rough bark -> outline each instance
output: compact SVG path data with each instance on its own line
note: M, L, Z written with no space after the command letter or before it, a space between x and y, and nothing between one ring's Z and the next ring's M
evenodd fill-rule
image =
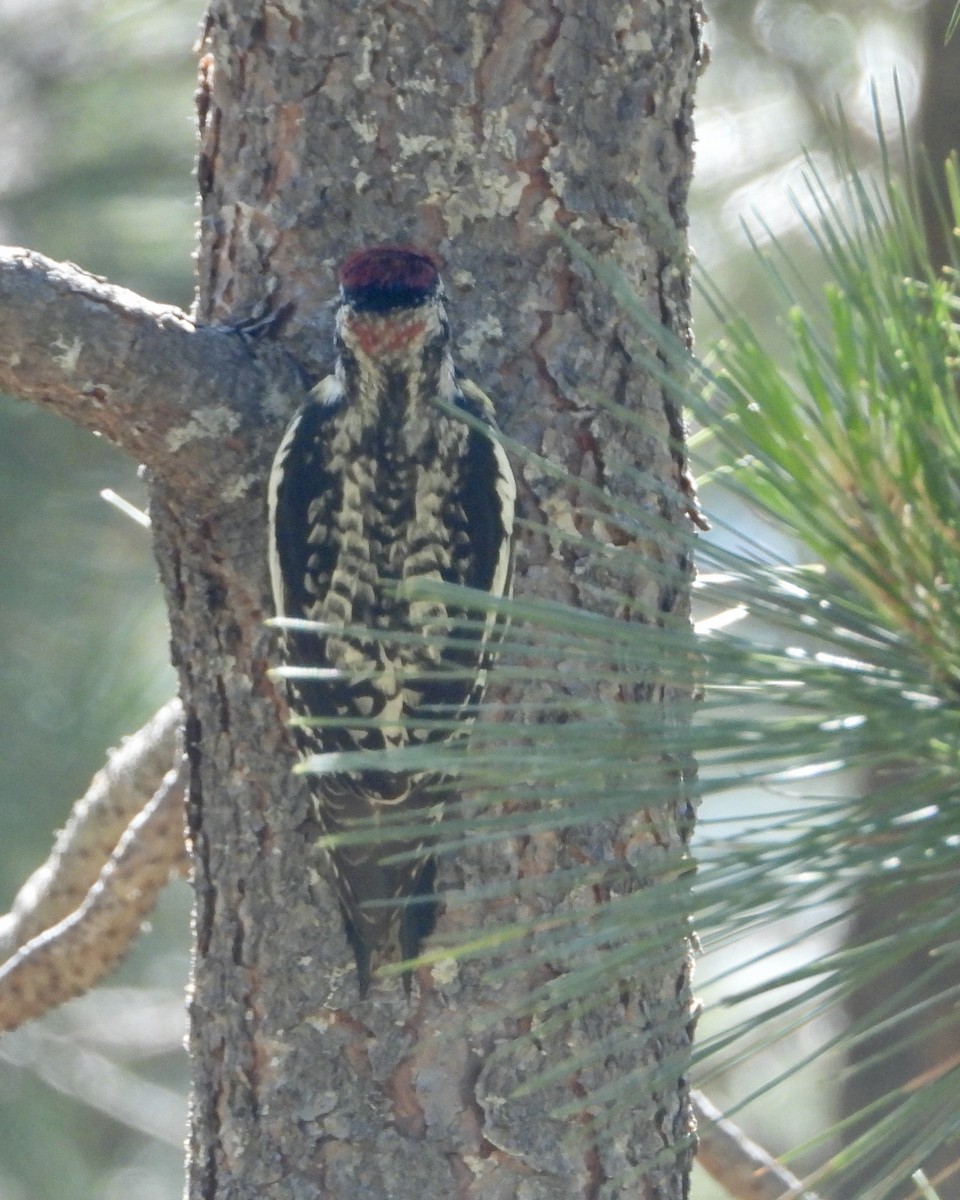
M266 464L299 389L281 344L314 376L330 365L333 267L349 248L376 241L416 241L443 255L460 363L493 394L506 431L570 472L648 508L661 524L641 545L650 573L608 562L602 579L589 559L549 535L574 520L570 499L521 463L525 515L545 531L525 538L517 589L586 603L594 585L629 589L632 616L681 624L687 618L688 518L679 414L629 354L636 335L611 298L552 236L554 221L619 265L654 319L687 338L686 197L692 158L692 93L700 61L699 0L643 0L591 7L568 0L435 0L430 5L213 1L203 30L199 104L201 220L197 330L165 339L165 367L136 398L163 421L167 401L176 409L160 438L122 428L144 416L130 407L109 422L114 438L152 453L151 517L185 714L196 902L190 1048L194 1063L189 1193L194 1200L250 1196L562 1200L567 1197L686 1196L691 1117L684 1071L691 1033L690 960L682 912L664 914L675 937L646 972L536 1044L520 1040L509 1006L546 977L538 965L495 980L484 962L418 973L412 1004L395 981L378 984L361 1005L339 916L298 829L307 812L283 726L285 708L271 680L264 522ZM664 809L592 829L470 848L442 867L443 887L543 876L574 861L629 863L637 881L656 878L684 847L690 815L678 765ZM606 1127L548 1112L634 1069L648 1072L649 1085L628 1114ZM593 893L560 898L546 887L517 906L489 901L447 911L441 935L598 901ZM549 1061L617 1035L617 1053L541 1093L517 1098L513 1089ZM209 329L263 317L273 322L256 343ZM630 432L616 426L594 397L614 397L641 418ZM191 384L191 362L209 347L209 398ZM662 686L633 681L628 690L656 705L672 698ZM71 353L73 395L87 395L80 361ZM54 380L30 393L46 399ZM137 357L139 337L122 348Z
M508 431L569 469L615 490L635 463L656 479L677 482L676 414L626 353L629 334L608 296L573 266L549 232L556 219L620 264L653 313L681 335L686 333L685 202L691 151L690 106L699 53L696 5L635 3L589 11L574 3L448 3L428 6L317 4L301 8L213 3L206 23L200 108L201 237L199 319L220 323L275 314L298 357L319 372L329 361L333 266L353 245L378 239L426 244L444 255L461 363L491 388ZM303 802L276 768L284 757L280 708L264 675L270 653L259 624L263 604L262 546L246 520L240 571L230 523L185 521L179 496L170 490L154 515L187 705L195 776L191 818L197 850L197 959L191 1042L196 1063L191 1196L251 1194L266 1187L289 1196L588 1196L634 1164L647 1164L649 1195L683 1195L683 1171L661 1154L688 1129L687 1099L676 1069L661 1093L639 1101L629 1128L609 1138L544 1116L545 1105L570 1095L566 1088L521 1102L507 1099L514 1086L541 1063L508 1059L488 1069L489 1053L512 1035L509 1024L491 1034L453 1033L466 1009L485 1014L538 983L537 975L494 986L480 966L465 966L441 987L425 978L412 1008L394 984L358 1006L339 920L330 907L319 913L309 894L310 867L296 833ZM637 1020L635 1051L596 1073L684 1057L688 955L678 926L675 956L642 981L626 1016L617 996L572 1034L583 1041ZM469 853L445 869L449 884L544 872L568 853L563 837ZM577 561L542 538L530 543L520 576L525 590L577 599ZM589 400L595 394L613 396L645 415L650 435L609 438L606 418ZM682 614L687 598L652 575L641 584L638 608ZM643 1039L643 1011L661 1014L673 1007L676 1033L653 1046ZM526 479L527 516L551 500L543 480ZM647 844L652 858L676 849L682 834L668 823L664 845ZM674 563L686 543L666 539L648 552ZM643 496L679 525L683 505ZM617 829L599 832L600 854L613 855ZM547 1042L544 1059L564 1052Z

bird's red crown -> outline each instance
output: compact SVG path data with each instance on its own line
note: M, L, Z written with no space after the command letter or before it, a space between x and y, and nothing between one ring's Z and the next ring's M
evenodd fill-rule
M431 252L408 246L386 245L356 251L347 257L340 269L339 276L343 297L356 311L387 312L393 309L418 305L437 293L439 285L439 263Z

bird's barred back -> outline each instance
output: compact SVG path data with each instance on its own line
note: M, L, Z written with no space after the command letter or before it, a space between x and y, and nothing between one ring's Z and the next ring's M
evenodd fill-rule
M271 577L277 615L318 621L323 630L286 632L284 654L293 667L324 668L328 676L290 681L290 706L299 717L326 719L321 728L298 727L300 752L391 748L457 736L467 728L468 709L482 694L499 625L495 618L463 624L465 612L438 600L410 597L402 586L418 579L465 585L501 597L510 590L515 482L506 454L494 438L450 414L452 406L494 429L492 404L478 388L455 377L439 276L431 256L408 248L382 247L352 255L342 267L336 373L320 384L289 425L276 454L269 487ZM382 844L340 845L330 856L363 990L367 990L371 959L397 932L402 956L412 956L432 922L432 906L399 903L432 892L434 868L429 845L386 838ZM334 835L390 809L441 815L450 791L444 780L413 773L363 770L315 779L316 815L325 833ZM402 851L416 854L410 861L387 865L380 860ZM461 718L452 731L435 720ZM421 636L391 641L394 634Z

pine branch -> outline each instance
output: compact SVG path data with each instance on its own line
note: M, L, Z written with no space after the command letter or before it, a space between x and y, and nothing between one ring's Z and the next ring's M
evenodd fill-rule
M23 946L0 970L0 1030L9 1030L88 990L121 960L170 875L185 870L186 857L183 833L183 781L180 769L169 772L151 802L132 822L80 908Z
M28 1028L0 1044L0 1061L31 1072L51 1088L149 1138L177 1148L182 1147L186 1110L186 1098L172 1088L149 1081L113 1058L84 1045L83 1036L64 1036L41 1025ZM182 1000L178 1006L183 1021ZM182 1044L182 1030L178 1040Z
M165 776L175 762L178 732L183 721L180 700L171 700L109 756L108 762L94 777L86 793L75 803L68 822L60 833L48 860L32 874L15 897L10 913L0 918L0 963L6 960L20 947L76 910L96 881L128 826L162 784Z
M173 760L181 713L179 702L173 701L116 753L78 804L51 857L21 891L2 931L4 953L9 956L0 971L0 1030L11 1029L88 990L122 958L171 873L187 870L183 828L183 765L164 771ZM144 807L144 796L153 796Z
M699 1147L696 1161L736 1200L819 1200L815 1194L804 1189L802 1182L760 1146L751 1140L732 1122L725 1118L702 1092L692 1091L691 1102L698 1124Z

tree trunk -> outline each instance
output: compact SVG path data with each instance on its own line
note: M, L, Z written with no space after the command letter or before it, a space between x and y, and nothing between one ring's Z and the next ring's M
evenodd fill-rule
M608 560L602 579L588 558L550 535L576 518L571 504L542 473L517 464L524 515L544 530L523 539L516 590L581 603L595 583L634 597L629 616L674 623L688 620L689 518L680 414L627 351L637 335L605 288L571 260L552 230L556 222L621 269L650 316L687 341L686 197L692 161L692 99L701 54L699 0L635 0L591 7L568 0L434 0L429 4L361 4L319 0L304 6L213 0L203 32L199 105L201 213L196 335L165 327L168 372L216 371L221 401L157 403L150 428L137 403L165 393L160 370L141 379L129 412L110 390L84 382L82 421L112 434L151 467L151 516L184 706L196 899L190 1050L194 1065L189 1192L190 1197L525 1198L685 1196L692 1145L685 1069L691 1033L690 956L683 911L665 914L674 931L668 954L531 1048L510 1008L545 977L515 949L515 972L494 979L483 961L418 973L411 1003L397 981L377 981L362 1003L341 921L299 828L307 813L305 787L295 778L284 703L267 674L276 652L267 628L265 485L271 453L303 391L285 350L315 379L331 365L334 266L357 245L386 241L426 245L444 259L457 362L493 396L505 431L568 472L651 511L660 524L641 546L650 573ZM580 859L631 866L638 881L656 879L684 848L690 819L679 768L662 810L591 828L477 846L441 864L441 888L536 877ZM550 1111L633 1070L646 1072L647 1086L624 1118L593 1126L589 1109L563 1120ZM549 1063L631 1027L636 1036L606 1059L543 1091L517 1098L514 1088ZM440 935L500 924L530 911L489 900L441 916ZM67 361L65 349L34 398L49 402L68 366L97 381L84 350ZM269 317L250 362L237 337L214 329ZM597 904L596 895L560 897L545 887L535 912ZM640 417L626 433L594 399L609 396ZM656 705L678 698L651 681L634 682L634 692ZM142 337L128 336L122 353L147 355Z
M300 11L239 1L211 5L204 34L200 121L201 244L197 316L220 325L271 314L282 321L287 344L314 374L330 366L333 269L346 251L368 241L407 241L437 249L444 258L460 364L492 392L507 430L567 469L616 490L634 462L656 479L678 482L677 416L624 351L628 336L610 298L570 262L550 231L554 220L621 265L644 302L672 330L686 336L685 203L692 153L691 102L699 55L697 5L637 2L587 15L579 4L437 2L426 8L319 3ZM688 1132L687 1095L677 1067L656 1094L639 1097L628 1134L612 1138L546 1116L548 1105L571 1097L566 1086L514 1102L508 1095L539 1063L502 1061L488 1073L488 1056L513 1033L509 1025L472 1037L464 1013L488 1013L538 982L534 974L493 986L482 964L465 965L441 986L424 980L412 1007L394 980L358 1004L348 948L334 903L316 904L310 858L296 829L304 814L303 790L291 785L282 707L267 679L262 486L199 514L166 484L156 497L157 552L170 603L174 649L183 684L193 774L189 821L196 848L197 942L190 1042L195 1065L190 1194L195 1197L278 1194L301 1197L589 1196L633 1166L645 1166L649 1195L684 1196L684 1162L662 1155ZM608 1063L607 1072L682 1059L687 1047L688 951L678 922L674 957L652 969L626 1013L616 995L577 1034L599 1038L631 1017L638 1023L633 1061ZM548 844L470 852L445 868L447 884L548 870L563 854L562 838ZM547 537L530 542L519 586L543 595L576 597L570 556L554 554ZM588 401L594 393L615 397L644 415L657 436L607 442L607 418ZM674 1011L674 1036L646 1044L641 1013L663 1014L665 1000ZM250 476L260 482L277 429L267 430ZM687 597L672 590L654 603L666 614L686 611ZM526 480L527 516L538 515L544 485ZM675 851L682 834L674 824L664 844L648 846L650 857ZM685 550L667 537L652 552L672 563ZM560 1041L541 1045L547 1062L565 1050ZM474 910L475 924L503 918ZM685 521L679 501L665 516Z

